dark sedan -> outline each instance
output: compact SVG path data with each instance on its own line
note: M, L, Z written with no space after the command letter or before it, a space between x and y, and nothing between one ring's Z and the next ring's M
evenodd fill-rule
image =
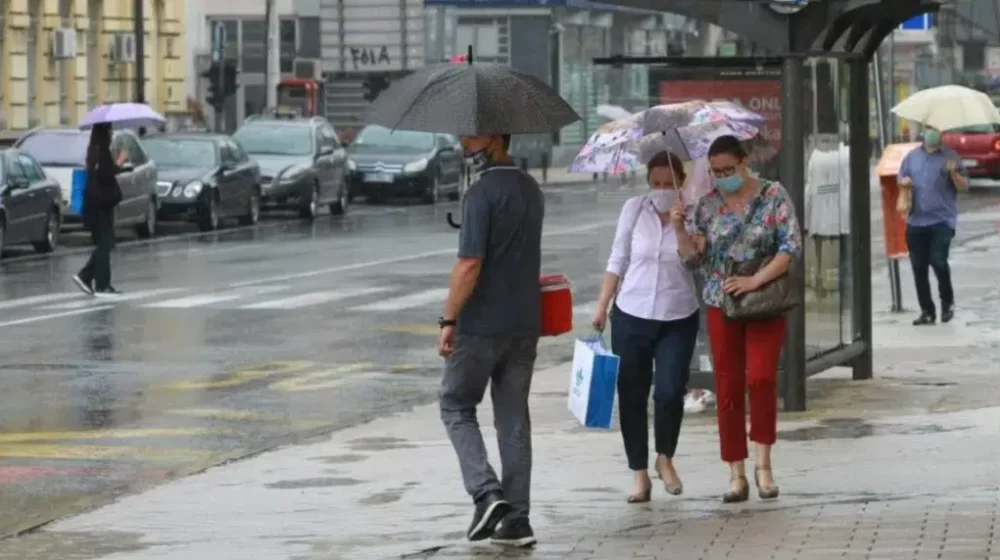
M157 190L159 206L158 217L162 220L193 220L202 231L213 231L219 228L223 218L238 218L241 224L252 225L257 223L260 213L261 192L258 184L260 174L258 165L250 159L239 144L226 135L186 133L150 137L143 140L146 151L157 164L159 175Z
M61 189L58 182L46 176L39 163L27 154L15 149L7 149L0 152L0 252L6 247L21 244L32 244L37 252L50 252L55 249L61 225L63 202Z
M303 219L314 219L322 205L328 205L331 213L336 215L346 213L348 204L348 191L346 181L346 152L332 126L322 117L291 119L265 117L251 117L232 136L260 166L261 174L262 202L266 208L295 209Z
M351 195L363 195L371 202L390 197L419 197L426 203L437 203L444 195L453 201L459 198L464 168L464 160L460 146L456 138L445 134L409 131L394 131L378 125L368 125L358 134L350 147L348 165L350 172Z

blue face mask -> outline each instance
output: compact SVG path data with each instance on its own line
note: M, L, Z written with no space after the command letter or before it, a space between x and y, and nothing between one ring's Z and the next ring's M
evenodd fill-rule
M721 178L714 178L715 186L723 192L728 193L734 193L740 190L744 184L744 178L738 174Z

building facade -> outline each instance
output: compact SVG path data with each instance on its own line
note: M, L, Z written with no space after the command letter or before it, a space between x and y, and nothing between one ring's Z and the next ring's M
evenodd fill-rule
M193 100L204 103L206 114L212 110L203 102L207 94L208 82L201 74L211 65L211 28L217 21L226 27L225 58L234 63L239 73L237 94L227 99L223 122L224 129L231 132L248 116L266 109L266 40L265 1L229 0L188 0L186 19L188 32L186 48L191 57L186 69L186 95ZM281 78L297 77L315 79L322 79L320 56L320 0L276 0L274 6L279 16L279 61Z
M135 50L132 0L0 0L0 39L2 43L0 103L0 129L9 135L40 126L75 125L95 105L106 102L131 101L135 96ZM184 0L145 0L145 100L164 115L175 115L186 112L184 89Z

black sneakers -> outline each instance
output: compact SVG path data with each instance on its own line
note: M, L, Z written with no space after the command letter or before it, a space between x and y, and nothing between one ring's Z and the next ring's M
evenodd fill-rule
M954 317L954 304L942 304L942 312L941 319L942 323L949 323Z
M934 325L936 322L936 317L932 314L927 312L923 312L918 318L914 320L912 324L915 326Z
M538 543L528 520L523 518L509 520L504 521L500 527L495 531L490 542L497 545L520 548L528 548Z
M497 493L492 493L484 496L475 503L475 512L470 526L467 532L467 536L470 541L480 541L491 537L496 527L511 511L511 505Z

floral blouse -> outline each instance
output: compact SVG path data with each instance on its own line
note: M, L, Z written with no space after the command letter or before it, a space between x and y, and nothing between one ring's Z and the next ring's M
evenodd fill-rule
M694 230L705 237L706 245L703 253L686 256L684 260L688 267L701 273L704 279L703 300L707 306L721 307L724 293L722 287L726 274L727 263L731 260L744 261L755 258L760 254L788 253L795 258L801 256L802 240L799 224L790 198L785 188L780 183L760 180L760 191L747 205L754 213L746 227L750 228L744 237L744 243L739 242L745 216L734 213L726 206L720 193L715 189L700 199L694 211Z

